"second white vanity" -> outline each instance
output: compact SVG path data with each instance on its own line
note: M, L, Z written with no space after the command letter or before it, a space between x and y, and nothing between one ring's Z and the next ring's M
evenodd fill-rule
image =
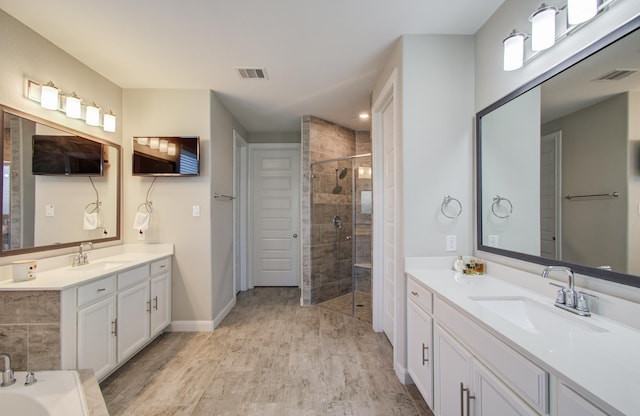
M443 267L444 263L427 266L423 263L407 261L407 328L408 372L436 416L441 415L552 415L563 416L586 415L637 415L640 408L640 351L640 333L634 329L594 314L590 317L581 317L554 307L553 298L490 275L478 276L460 274Z
M92 369L100 382L161 333L171 322L171 258L173 254L173 244L158 244L153 245L127 245L89 251L90 260L88 264L74 267L66 265L59 267L60 261L68 265L68 255L61 258L39 260L38 271L36 279L24 282L0 281L0 291L18 291L36 293L59 293L60 329L60 369ZM57 305L50 306L51 311L58 309ZM57 296L52 296L53 302L57 302Z

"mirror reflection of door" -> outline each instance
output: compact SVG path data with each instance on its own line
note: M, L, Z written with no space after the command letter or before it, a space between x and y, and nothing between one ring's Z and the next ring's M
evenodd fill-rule
M541 138L540 160L540 213L541 219L540 223L541 253L542 257L553 259L561 259L561 228L560 224L561 214L561 148L561 139L562 135L561 130L553 133L546 135Z

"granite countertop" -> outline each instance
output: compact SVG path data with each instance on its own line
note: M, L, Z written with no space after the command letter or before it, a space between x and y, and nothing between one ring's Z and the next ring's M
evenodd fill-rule
M109 413L99 386L92 370L82 369L84 370L77 370L79 374L82 384L82 386L90 416L109 416Z
M635 414L640 408L640 353L640 331L594 314L590 317L580 317L554 307L554 300L525 288L489 275L479 276L462 275L451 270L430 270L408 267L406 272L418 282L480 326L528 358L571 383L589 397L595 396L602 405L626 414ZM483 297L518 297L530 299L549 311L557 312L559 320L575 321L577 330L566 334L553 331L553 325L541 325L541 329L526 329L509 320L509 316L501 315L487 309L474 300ZM584 325L598 327L600 331L579 330ZM546 327L550 329L549 335L544 333Z

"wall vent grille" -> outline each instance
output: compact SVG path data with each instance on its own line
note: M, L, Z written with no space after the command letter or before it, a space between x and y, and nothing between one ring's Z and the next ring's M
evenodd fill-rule
M600 76L593 80L596 81L617 81L636 73L639 70L633 69L616 69Z
M254 68L246 68L236 67L235 70L241 79L268 79L268 77L265 68L256 67Z

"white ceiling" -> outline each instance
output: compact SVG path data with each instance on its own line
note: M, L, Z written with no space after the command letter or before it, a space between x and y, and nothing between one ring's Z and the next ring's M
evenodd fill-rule
M314 115L354 129L368 130L368 122L358 121L357 113L367 110L373 85L395 41L403 34L474 34L504 0L460 0L438 1L416 0L95 0L0 0L1 8L122 88L210 89L216 91L223 102L250 133L299 131L301 115ZM233 67L265 67L270 80L240 80Z

